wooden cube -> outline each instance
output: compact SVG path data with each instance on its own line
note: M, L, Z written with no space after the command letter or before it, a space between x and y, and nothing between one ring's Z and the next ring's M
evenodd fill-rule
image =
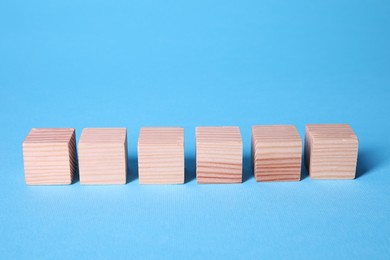
M77 167L77 160L75 134L75 130L72 128L33 128L28 135L23 143L24 168L25 172L25 178L26 184L33 185L50 185L71 184Z
M139 183L142 184L184 184L184 128L178 128L168 127L162 128L155 128L149 127L147 128L141 128L138 143L138 161Z
M302 150L302 140L295 126L287 125L275 125L273 126L253 126L252 131L252 159L255 179L259 182L262 181L299 181L301 174Z
M126 128L85 128L82 133L78 146L79 158L79 164L80 184L126 184L127 166L127 135Z
M242 169L243 151L242 140L239 127L198 127L196 130L196 177L198 183L242 183Z
M312 124L306 126L305 147L305 158L306 166L312 179L354 179L356 174L356 170L358 151L358 139L351 127L346 124Z

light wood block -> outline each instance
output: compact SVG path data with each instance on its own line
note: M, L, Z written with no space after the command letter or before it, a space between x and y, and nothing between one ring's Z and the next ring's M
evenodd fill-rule
M127 135L126 128L85 128L82 133L78 146L80 183L83 184L126 184L127 166Z
M301 174L302 150L302 140L295 126L287 125L276 125L272 126L252 126L252 160L255 178L257 182L266 181L299 181Z
M24 168L26 185L52 185L71 184L77 167L77 160L75 134L75 130L72 128L33 128L28 135L23 143Z
M242 183L242 169L243 151L242 140L239 127L198 127L196 130L196 177L198 183Z
M305 147L305 158L306 166L312 179L354 179L356 175L356 170L358 151L358 138L350 126L346 124L312 124L306 126Z
M142 184L184 184L184 129L175 127L148 127L146 128L141 128L138 143L138 161L139 183Z

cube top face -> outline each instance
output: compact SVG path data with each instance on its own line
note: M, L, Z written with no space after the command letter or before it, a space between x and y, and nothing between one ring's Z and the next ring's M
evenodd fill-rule
M199 143L225 143L242 145L242 140L240 131L239 127L229 126L222 126L220 127L197 127L196 130L196 142Z
M306 162L309 172L310 177L313 179L354 179L356 175L356 170L358 151L358 139L350 126L346 124L319 124L317 125L307 125L306 128L305 152Z
M141 128L138 143L140 145L184 145L184 128L174 127L145 127Z
M261 146L263 144L273 143L276 145L279 143L283 144L287 142L290 143L294 143L301 144L302 142L301 138L295 126L287 125L273 125L269 126L252 126L252 136L255 143Z
M306 131L310 138L319 142L325 142L335 140L339 140L344 142L348 142L357 143L358 141L357 137L350 125L346 124L310 124L306 126Z
M302 140L295 126L285 125L275 125L271 126L254 126L252 129L252 156L254 172L256 181L299 181L301 173L302 145Z
M75 132L74 128L33 128L29 133L24 142L24 146L26 144L43 143L47 144L54 143L63 143L68 144Z
M79 144L124 144L126 141L126 128L84 128L80 138Z
M35 128L30 131L23 144L24 169L25 175L25 180L28 185L58 185L71 184L77 165L75 138L75 130L72 128Z
M238 127L198 127L196 130L196 175L198 183L242 183L242 157L243 153L242 146L242 141L240 131Z
M148 128L141 128L138 143L138 161L139 183L142 184L184 184L184 129L175 127L146 127Z

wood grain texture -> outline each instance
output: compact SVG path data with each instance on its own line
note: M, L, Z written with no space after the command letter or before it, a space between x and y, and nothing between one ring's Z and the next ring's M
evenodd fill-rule
M196 177L198 183L242 183L242 159L243 153L242 140L239 127L198 127L196 130Z
M80 184L126 184L127 166L127 137L126 128L85 128L82 133L78 146L79 158L79 164Z
M252 126L252 160L254 171L256 181L299 181L301 174L302 148L302 140L295 126L285 125L276 125L272 126Z
M72 128L33 128L28 135L23 143L23 149L25 180L27 185L54 185L71 184L76 170L77 170L77 156L76 149L75 130Z
M141 128L138 143L138 161L139 183L142 184L184 184L184 129L176 127L148 127L146 128Z
M356 170L358 151L358 138L350 126L346 124L313 124L306 126L305 145L305 162L309 172L310 177L314 179L354 179L356 175Z

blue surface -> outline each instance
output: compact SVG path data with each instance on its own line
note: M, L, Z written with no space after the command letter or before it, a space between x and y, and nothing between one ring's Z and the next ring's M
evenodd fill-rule
M388 259L390 252L390 121L390 1L196 1L41 1L2 0L0 5L0 112L1 120L0 259L33 258L129 258L226 259L230 258L353 259L357 258ZM128 127L129 151L129 184L116 186L82 186L78 183L68 186L31 187L25 185L21 144L31 127L75 127L79 138L83 127ZM250 168L250 129L255 124L295 124L303 138L306 123L350 123L360 139L358 171L358 179L351 181L311 181L304 169L302 182L282 183L256 183ZM194 128L201 125L236 125L241 127L244 145L244 183L240 185L197 185L194 176ZM140 186L137 179L136 146L140 126L185 126L187 183L183 185Z

